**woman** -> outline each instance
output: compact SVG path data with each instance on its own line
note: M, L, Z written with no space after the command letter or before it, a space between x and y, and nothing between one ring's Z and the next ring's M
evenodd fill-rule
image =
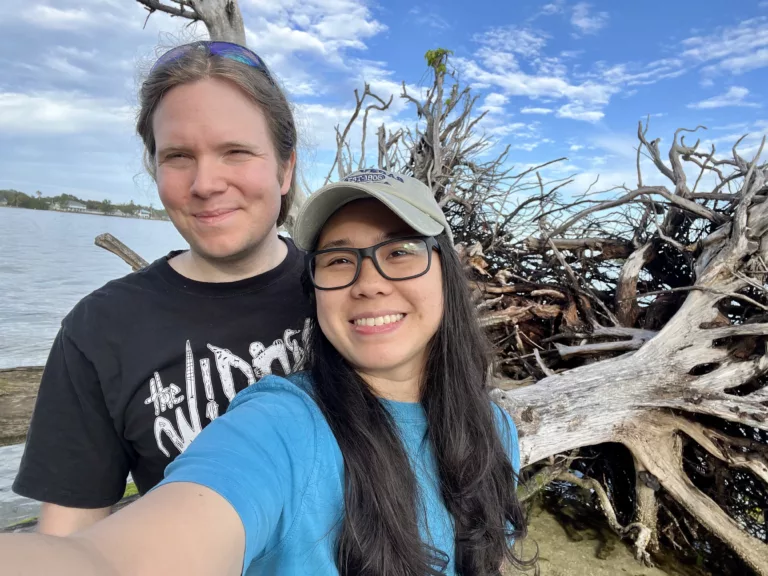
M524 519L514 491L519 459L514 423L488 397L486 382L488 358L446 220L428 188L411 177L367 169L320 190L308 199L297 219L296 243L307 250L307 282L316 310L310 340L310 371L286 378L268 376L236 397L227 414L215 420L169 468L160 486L130 507L67 540L30 536L0 538L0 555L13 574L175 574L342 574L401 575L450 574L475 575L499 574L503 559L525 566L512 552L511 543L524 537Z

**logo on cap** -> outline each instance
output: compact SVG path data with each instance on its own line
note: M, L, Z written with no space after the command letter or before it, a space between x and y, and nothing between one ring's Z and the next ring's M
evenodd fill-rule
M392 178L404 184L404 180L399 176L380 169L365 169L353 173L345 177L342 181L347 182L363 183L378 182L382 182L388 184L385 179Z

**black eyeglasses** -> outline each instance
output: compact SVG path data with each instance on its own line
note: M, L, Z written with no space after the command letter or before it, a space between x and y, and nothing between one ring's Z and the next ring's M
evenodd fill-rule
M180 59L193 50L203 50L210 56L216 56L236 61L256 69L262 72L270 82L274 85L275 83L265 63L256 53L245 47L234 43L219 41L198 41L191 43L176 47L164 53L156 62L152 67L151 71Z
M311 281L315 288L322 290L331 290L349 287L358 280L363 262L366 257L370 258L379 274L389 280L396 281L412 279L426 274L430 270L432 250L440 250L435 237L415 236L404 238L389 240L367 248L332 248L320 250L307 254L306 265Z

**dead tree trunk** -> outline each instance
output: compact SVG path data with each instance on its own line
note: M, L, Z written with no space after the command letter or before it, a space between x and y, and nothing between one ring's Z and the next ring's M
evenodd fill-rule
M237 0L136 0L148 10L148 17L155 12L160 12L194 21L202 21L208 30L211 40L225 41L245 45L245 33L244 24Z

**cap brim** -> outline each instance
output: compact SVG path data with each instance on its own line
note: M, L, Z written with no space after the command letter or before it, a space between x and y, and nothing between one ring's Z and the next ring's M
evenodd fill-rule
M350 182L341 182L330 184L311 195L303 205L298 216L293 236L294 241L299 248L308 251L314 249L315 242L321 230L329 218L344 205L355 200L370 197L379 200L418 233L431 236L437 236L445 230L443 224L430 217L420 210L404 200L394 195Z

